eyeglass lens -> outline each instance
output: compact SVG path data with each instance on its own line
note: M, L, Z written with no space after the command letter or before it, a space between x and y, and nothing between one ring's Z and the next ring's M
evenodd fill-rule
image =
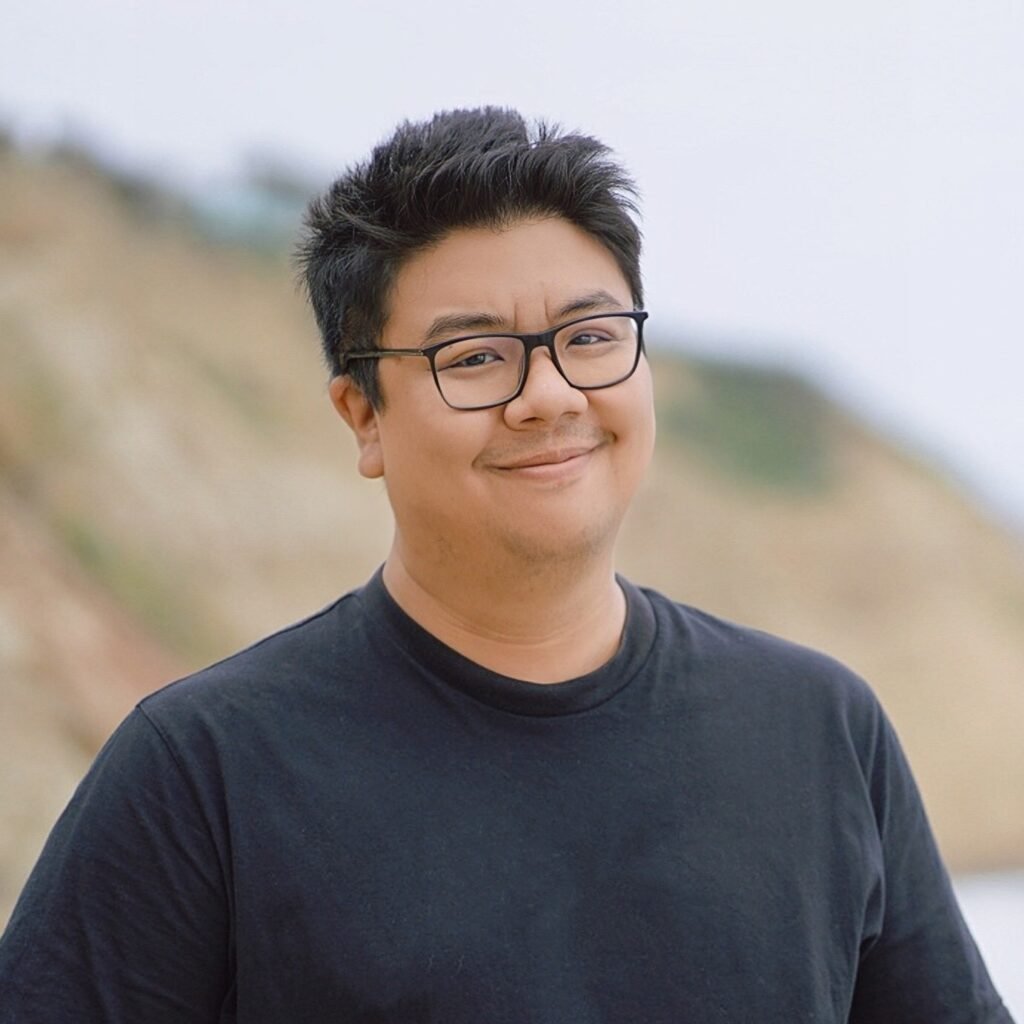
M437 350L434 363L437 382L445 401L458 408L472 408L501 403L517 392L524 372L526 347L521 338L496 335L456 341ZM568 325L554 335L554 347L558 366L569 383L580 388L597 388L609 386L628 377L635 367L639 340L638 324L631 316L607 316L590 318Z

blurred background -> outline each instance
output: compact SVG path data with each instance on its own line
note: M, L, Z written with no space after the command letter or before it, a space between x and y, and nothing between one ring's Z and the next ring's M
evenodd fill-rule
M643 190L647 302L659 400L659 454L620 545L623 571L682 600L831 651L869 679L901 732L970 921L1008 1005L1024 1017L1024 419L1019 393L1024 372L1024 8L1013 0L977 4L721 0L679 4L524 0L501 11L460 0L439 8L410 3L157 2L38 0L0 14L0 921L5 918L50 826L100 743L139 696L312 610L365 579L386 553L390 529L383 489L356 476L347 432L330 409L315 331L288 260L306 200L401 121L455 106L502 104L600 136L620 154Z

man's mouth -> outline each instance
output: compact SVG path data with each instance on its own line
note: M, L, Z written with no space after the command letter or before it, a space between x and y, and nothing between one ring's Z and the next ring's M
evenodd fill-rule
M598 445L578 445L547 450L498 463L495 467L502 470L515 470L563 463L590 454Z

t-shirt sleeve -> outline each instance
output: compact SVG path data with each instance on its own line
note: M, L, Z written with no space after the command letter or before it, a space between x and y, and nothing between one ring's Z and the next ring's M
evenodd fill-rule
M136 709L108 741L53 830L16 907L0 946L0 1023L5 1024L139 1024L203 1024L220 1021L230 974L228 884L210 816L166 743L142 710Z
M868 778L879 833L884 869L876 905L878 926L863 945L850 1019L851 1024L925 1024L1014 1024L994 989L975 944L964 921L934 839L916 784L894 731L878 708Z

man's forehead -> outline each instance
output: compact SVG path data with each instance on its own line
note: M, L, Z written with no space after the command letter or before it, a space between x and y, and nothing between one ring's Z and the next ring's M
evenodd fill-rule
M428 343L454 334L513 330L517 327L514 317L510 319L505 312L478 310L441 313L432 320L424 333L424 341ZM621 299L602 288L563 300L555 300L548 304L547 315L553 323L594 312L620 311L625 308Z
M456 230L436 245L411 257L397 273L389 298L388 325L428 337L483 331L537 329L590 311L633 309L631 289L615 258L603 243L564 219L550 218L521 222L504 229L474 228Z

